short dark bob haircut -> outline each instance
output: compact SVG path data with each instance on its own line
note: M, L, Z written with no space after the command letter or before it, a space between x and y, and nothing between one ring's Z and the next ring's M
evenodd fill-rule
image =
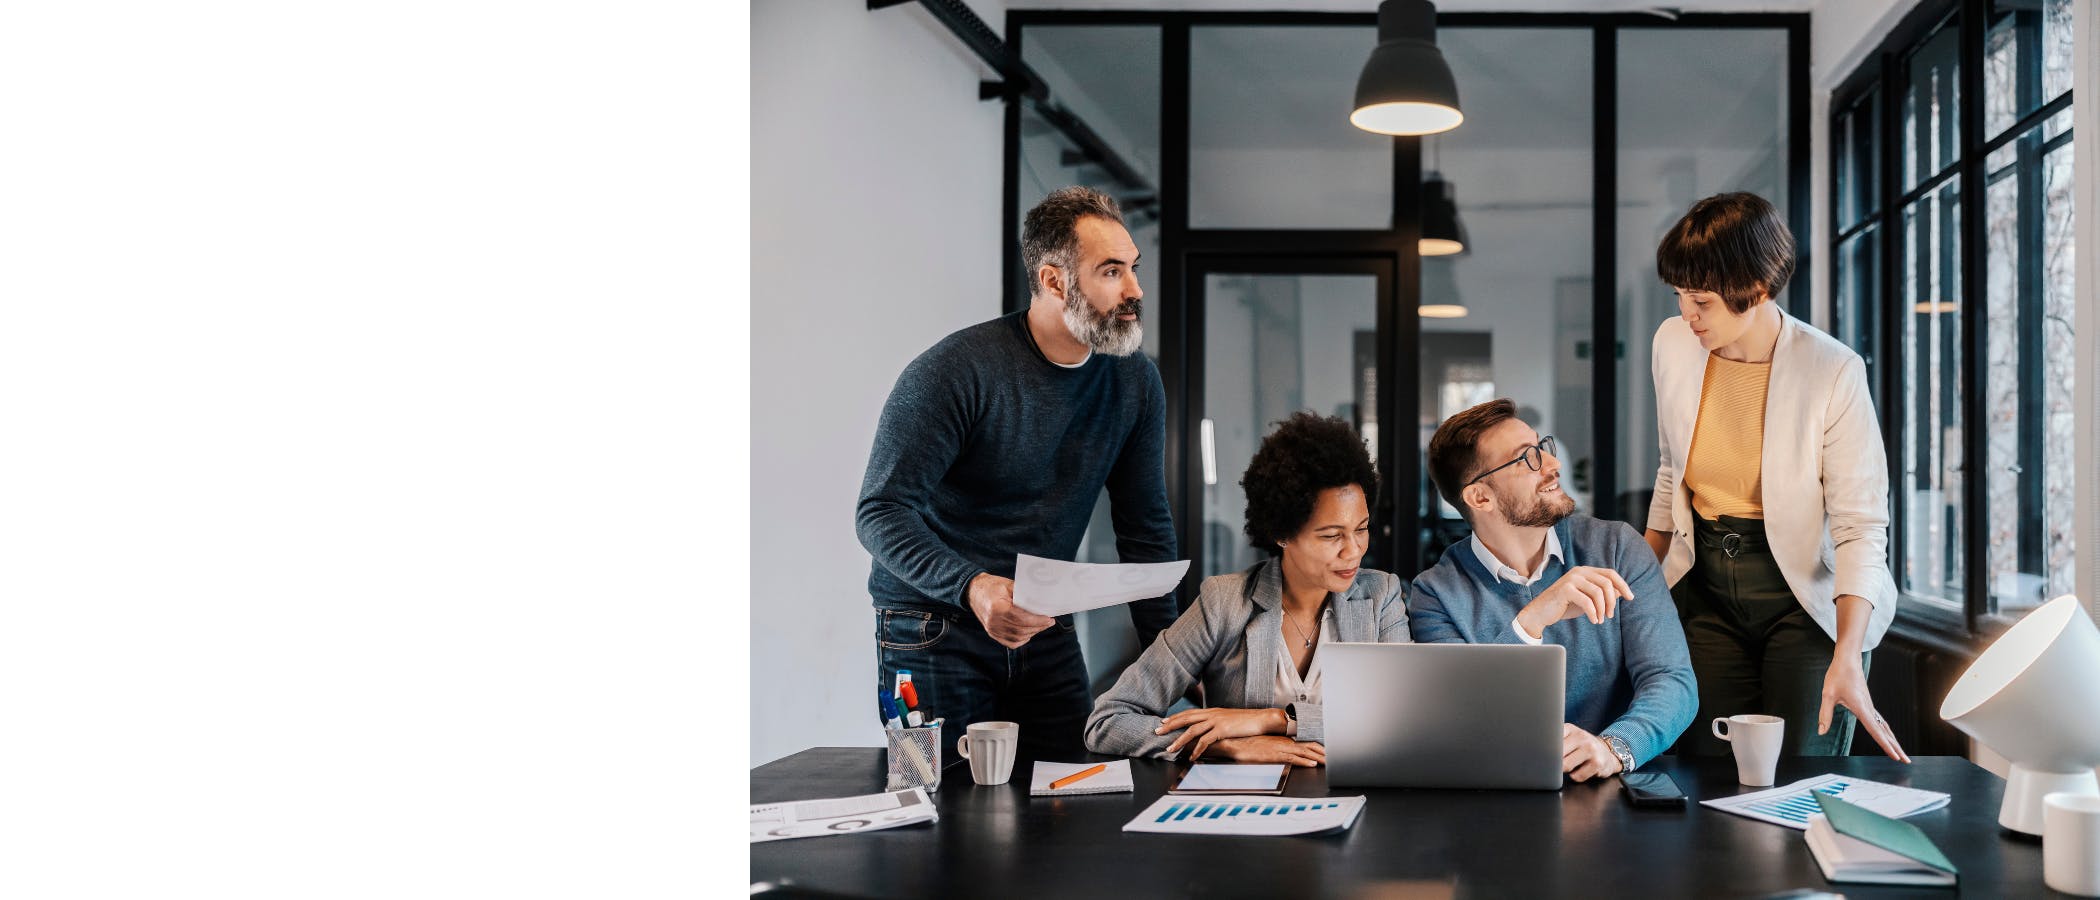
M1796 265L1794 237L1773 205L1754 193L1736 192L1715 195L1698 201L1664 236L1656 251L1656 268L1661 281L1676 288L1718 293L1732 312L1741 316L1760 296L1774 297L1787 286Z
M1281 553L1280 543L1296 536L1310 519L1319 492L1355 484L1362 489L1367 506L1377 497L1378 474L1364 441L1347 421L1337 417L1322 417L1310 412L1299 412L1280 422L1261 444L1240 481L1247 498L1245 533L1253 547L1275 556Z

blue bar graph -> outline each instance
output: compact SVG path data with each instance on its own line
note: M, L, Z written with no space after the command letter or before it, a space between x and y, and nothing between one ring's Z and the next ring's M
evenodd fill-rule
M1798 823L1806 823L1812 815L1820 812L1820 807L1810 792L1805 792L1797 795L1775 798L1754 804L1746 808L1752 811ZM1850 786L1849 782L1837 781L1816 792L1840 795Z
M1294 804L1288 801L1274 802L1227 804L1221 803L1176 803L1171 805L1154 820L1158 822L1179 821L1192 817L1216 819L1244 815L1282 816L1297 812L1315 811L1341 807L1339 802L1307 804Z

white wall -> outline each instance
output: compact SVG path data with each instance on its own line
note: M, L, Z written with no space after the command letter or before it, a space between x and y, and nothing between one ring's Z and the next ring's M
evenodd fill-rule
M880 745L871 689L876 682L872 608L865 588L869 559L853 532L854 507L880 409L902 366L944 334L1000 312L1002 105L976 100L982 65L917 4L870 12L862 3L833 0L755 0L752 5L752 101L751 762L760 764L815 745ZM1004 7L995 0L972 0L973 9L996 29L1003 27ZM704 714L701 709L663 710L668 717ZM741 598L708 596L695 602L728 604Z

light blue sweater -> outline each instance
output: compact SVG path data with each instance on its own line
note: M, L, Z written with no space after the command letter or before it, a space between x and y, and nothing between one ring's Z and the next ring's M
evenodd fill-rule
M1667 750L1697 714L1697 688L1676 608L1651 548L1627 525L1574 514L1555 527L1563 549L1563 561L1548 560L1541 578L1529 587L1498 580L1481 563L1467 540L1451 544L1437 565L1414 578L1409 600L1410 629L1415 642L1522 643L1511 624L1519 611L1576 565L1615 569L1633 590L1634 600L1620 600L1615 617L1598 626L1579 616L1547 627L1542 641L1565 647L1567 663L1565 720L1598 736L1613 735L1626 741L1638 766Z

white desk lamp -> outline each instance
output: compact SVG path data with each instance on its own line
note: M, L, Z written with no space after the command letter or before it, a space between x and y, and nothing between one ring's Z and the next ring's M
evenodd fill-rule
M2100 765L2100 631L2071 595L2050 601L2028 614L1986 649L1958 680L1941 705L1940 717L2007 758L2012 764L1998 821L2005 828L2039 837L2043 832L2043 796L2055 791L2100 795L2094 769Z

